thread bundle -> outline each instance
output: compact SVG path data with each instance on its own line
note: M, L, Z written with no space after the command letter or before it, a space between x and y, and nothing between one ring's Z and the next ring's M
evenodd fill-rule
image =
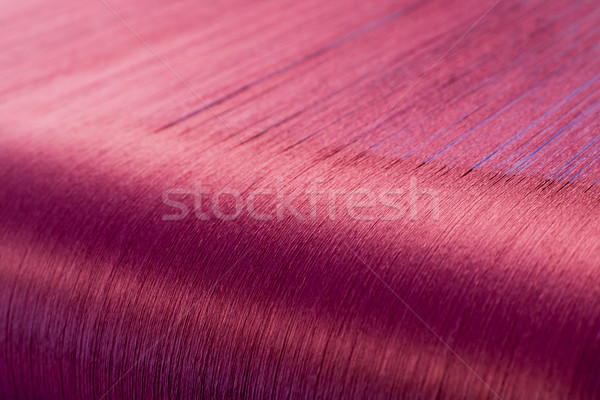
M108 2L27 1L4 5L0 39L4 79L0 89L0 399L235 398L412 398L595 399L600 394L600 248L598 219L599 9L597 1L499 1L495 3L444 1L328 1Z

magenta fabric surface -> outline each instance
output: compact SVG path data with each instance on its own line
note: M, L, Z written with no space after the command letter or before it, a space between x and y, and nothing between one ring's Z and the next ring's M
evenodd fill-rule
M0 276L0 399L262 398L287 399L600 399L600 4L597 0L287 1L121 1L23 0L3 3L0 18Z

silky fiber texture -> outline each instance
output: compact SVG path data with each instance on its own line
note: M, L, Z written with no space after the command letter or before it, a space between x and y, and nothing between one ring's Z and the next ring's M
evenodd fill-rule
M600 399L600 2L596 0L303 0L126 1L122 0L2 0L0 20L0 399Z

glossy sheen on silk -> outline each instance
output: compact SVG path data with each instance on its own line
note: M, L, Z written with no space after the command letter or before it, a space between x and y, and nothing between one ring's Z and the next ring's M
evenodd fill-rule
M0 17L0 327L0 399L258 398L555 399L595 399L600 397L600 4L595 0L403 1L124 1L4 0Z

